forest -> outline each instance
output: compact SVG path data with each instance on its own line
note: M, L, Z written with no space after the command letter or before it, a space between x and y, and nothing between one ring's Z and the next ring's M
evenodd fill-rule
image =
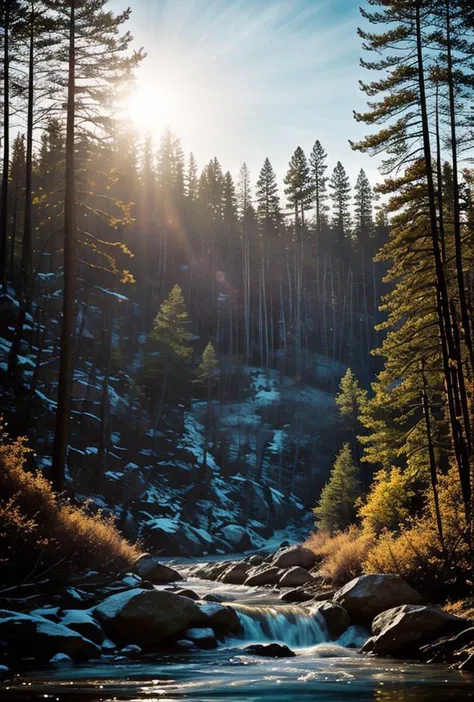
M0 209L0 553L0 584L11 586L54 574L73 577L87 570L127 569L142 550L173 558L250 552L286 540L304 542L319 561L318 576L338 587L363 574L394 573L454 614L472 615L474 432L474 171L471 166L474 141L474 8L470 0L368 0L361 9L360 40L367 110L353 114L367 136L350 142L355 158L381 157L380 181L372 184L362 166L354 183L317 134L309 151L296 144L280 183L269 154L255 174L244 162L234 175L212 154L200 165L170 126L159 137L140 133L122 111L147 55L129 33L131 11L111 12L107 0L4 0L0 8L2 166Z

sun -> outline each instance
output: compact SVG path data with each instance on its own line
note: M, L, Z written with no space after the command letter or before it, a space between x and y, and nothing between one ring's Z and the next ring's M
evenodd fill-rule
M173 129L180 116L180 106L176 95L166 87L155 85L139 85L126 98L121 106L120 113L121 118L131 123L135 130L142 136L149 134L153 136L160 136L167 127Z

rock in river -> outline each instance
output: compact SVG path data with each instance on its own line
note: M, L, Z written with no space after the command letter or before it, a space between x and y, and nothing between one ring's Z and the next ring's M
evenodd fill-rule
M294 566L282 574L278 582L280 587L292 587L292 588L304 585L313 581L313 577L311 575L307 570L303 568L298 566Z
M286 645L276 643L272 643L267 645L263 644L254 644L246 647L244 651L261 656L274 658L295 657L296 654Z
M404 605L381 613L373 620L372 631L373 637L367 641L363 648L364 652L373 652L379 655L395 655L405 656L416 651L425 644L441 636L455 633L468 628L469 622L432 606Z
M357 623L370 624L377 615L387 610L406 604L418 605L423 603L423 599L420 594L405 582L400 576L391 574L369 574L355 578L335 593L333 600L345 608L352 620Z
M293 546L281 549L277 551L273 558L273 565L280 568L288 568L296 566L308 569L312 567L317 561L317 556L310 549L300 546Z
M142 645L158 643L164 639L177 635L195 626L205 626L209 619L192 600L166 591L133 589L129 591L111 596L94 608L94 615L101 623L107 635L114 641L124 645L131 643Z
M183 580L183 577L176 570L165 565L159 562L157 558L149 554L144 554L139 557L134 566L135 572L144 579L156 584L164 584Z

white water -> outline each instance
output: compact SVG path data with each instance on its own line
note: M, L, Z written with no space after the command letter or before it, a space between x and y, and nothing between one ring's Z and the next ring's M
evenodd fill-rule
M328 640L325 622L319 614L313 615L297 605L264 606L246 605L232 602L232 608L238 613L242 626L243 632L240 638L250 643L263 643L274 642L285 644L291 648L307 648L324 642Z

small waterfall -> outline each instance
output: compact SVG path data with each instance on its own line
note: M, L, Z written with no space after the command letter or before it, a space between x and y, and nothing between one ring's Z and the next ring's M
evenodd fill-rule
M312 614L297 605L257 606L232 603L232 607L237 613L241 621L243 632L240 637L247 642L257 643L268 642L276 642L288 645L291 648L304 648L317 645L328 640L324 620L320 614Z

